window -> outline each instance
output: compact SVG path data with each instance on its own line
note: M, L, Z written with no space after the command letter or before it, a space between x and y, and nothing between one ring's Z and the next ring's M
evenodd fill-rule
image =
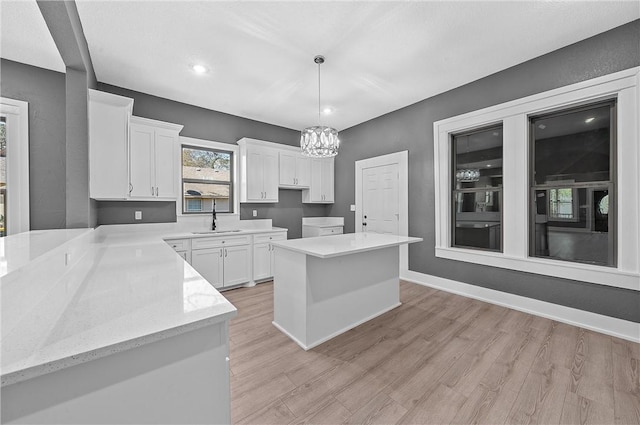
M549 218L552 218L558 221L562 221L569 220L573 221L577 219L577 207L578 205L576 193L576 189L568 188L559 188L555 189L549 189L548 193L549 205Z
M502 250L501 209L502 179L502 126L491 127L453 135L452 140L453 163L452 190L453 198L452 205L453 217L452 236L453 246L498 251Z
M223 213L233 213L233 151L228 151L194 146L182 145L182 172L183 214L204 213L210 213L214 210Z
M202 210L202 200L200 199L187 199L187 212L201 212Z
M608 212L614 208L609 203L609 194L614 192L615 183L611 171L615 169L615 135L613 131L615 120L615 101L607 101L530 117L531 168L530 173L532 200L530 207L530 256L545 257L560 260L611 266L615 266L615 255L616 233L608 230L615 228L614 215ZM601 203L606 204L606 208L601 207Z
M640 147L638 140L640 129L640 67L636 67L434 122L435 244L436 257L640 291ZM456 186L458 175L465 179L475 179L477 168L480 180L487 171L478 164L474 164L455 152L454 138L489 128L494 123L501 123L503 135L501 183L492 182L490 188ZM486 248L486 235L482 238L483 247L455 238L462 213L479 213L497 207L501 215L501 250ZM468 184L482 185L480 181Z

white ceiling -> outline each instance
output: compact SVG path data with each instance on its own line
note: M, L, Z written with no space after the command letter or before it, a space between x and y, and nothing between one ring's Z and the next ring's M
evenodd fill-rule
M0 57L18 62L65 73L65 66L47 26L35 0L25 0L19 1L1 0L0 5Z
M639 18L640 6L637 1L537 1L530 2L390 1L285 2L177 1L110 1L76 0L97 77L99 81L211 109L295 129L317 124L317 68L312 59L317 54L325 55L327 61L322 67L322 103L335 109L332 114L323 117L323 123L341 130L472 81ZM19 49L24 56L46 37L28 35ZM211 69L206 75L197 75L188 68L193 63L202 63ZM20 33L20 25L13 23L8 38ZM6 0L2 0L3 49L5 45L4 11ZM37 65L60 70L52 61ZM38 59L43 52L30 55Z

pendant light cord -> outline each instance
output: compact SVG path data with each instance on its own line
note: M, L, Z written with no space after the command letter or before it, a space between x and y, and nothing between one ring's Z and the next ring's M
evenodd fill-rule
M318 126L321 127L321 74L320 67L322 62L318 62Z

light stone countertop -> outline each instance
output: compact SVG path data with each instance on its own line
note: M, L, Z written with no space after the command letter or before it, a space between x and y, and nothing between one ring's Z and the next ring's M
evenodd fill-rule
M2 386L11 384L97 358L133 348L232 318L236 313L236 308L165 243L165 239L239 235L287 230L273 227L245 229L241 232L196 235L174 224L146 225L102 226L96 229L66 230L35 232L1 238L2 260L5 266L0 286L2 309L0 342Z
M294 251L321 258L329 258L374 250L389 247L419 242L423 240L422 238L373 233L351 233L345 234L288 240L284 241L272 242L275 247Z

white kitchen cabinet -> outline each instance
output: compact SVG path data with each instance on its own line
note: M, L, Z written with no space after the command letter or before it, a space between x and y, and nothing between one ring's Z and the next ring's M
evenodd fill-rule
M253 281L259 281L273 278L274 268L274 262L273 247L270 242L277 241L286 240L287 236L286 232L275 232L277 233L262 234L254 236L253 253Z
M279 186L285 188L300 189L309 188L310 180L310 158L305 156L300 153L291 151L281 151L279 154Z
M313 158L310 160L311 164L311 177L309 190L304 190L302 194L302 203L334 203L334 158Z
M223 266L224 257L223 256L223 248L210 248L208 249L192 250L191 255L191 264L210 284L216 288L220 288L224 286Z
M195 238L192 240L191 265L216 288L223 288L249 282L251 278L251 239L249 235L244 236Z
M181 256L187 263L191 264L191 243L190 239L168 239L164 241L175 250L177 254Z
M177 190L176 186L178 169L177 157L179 149L179 133L184 126L132 116L130 128L129 153L129 198L147 200L175 200L177 196Z
M243 138L237 142L240 147L240 202L247 203L278 203L278 182L279 178L278 161L278 151L272 148L263 146L264 142L258 140Z
M129 128L133 105L133 99L89 89L89 194L91 198L102 200L123 200L127 198L129 189L128 164L128 150Z

